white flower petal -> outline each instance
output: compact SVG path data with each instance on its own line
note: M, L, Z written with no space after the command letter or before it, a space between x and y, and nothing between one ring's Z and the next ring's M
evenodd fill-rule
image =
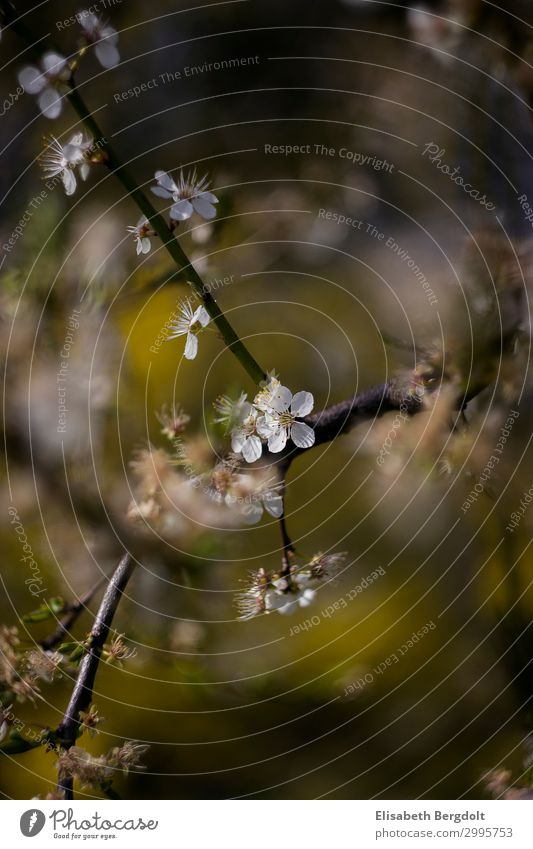
M198 340L195 334L188 333L186 343L184 355L187 360L192 360L196 357L198 349Z
M293 595L287 594L282 597L284 603L277 606L278 612L283 615L289 615L293 613L297 608L298 604L298 600Z
M262 443L258 436L252 435L245 440L242 450L243 458L249 463L253 463L261 457L262 451Z
M107 44L116 45L118 42L118 31L113 27L108 25L101 28L101 38L106 41Z
M279 518L283 513L283 499L278 493L269 492L264 495L263 499L264 507L269 514L275 518Z
M151 187L152 193L157 196L166 199L172 198L172 193L163 188L159 186Z
M192 205L197 213L202 217L207 220L213 219L216 215L216 208L201 194L191 200Z
M244 521L248 524L254 524L261 520L263 514L263 510L261 504L257 502L251 502L245 504L241 511Z
M42 59L42 66L45 72L50 76L57 78L64 76L64 72L68 61L61 55L52 51L45 53Z
M207 311L203 306L199 306L195 312L193 318L193 322L199 322L202 327L206 327L209 323L211 319Z
M256 424L256 430L260 436L266 439L270 438L275 433L279 430L280 426L278 421L270 416L265 415L258 418Z
M139 243L141 247L141 252L144 254L150 253L149 252L151 248L151 242L149 238L148 237L144 237L139 239Z
M172 194L177 192L177 187L174 180L172 178L167 172L161 170L155 171L155 178L158 183L161 187L165 189Z
M281 612L284 608L288 608L291 606L290 599L287 595L278 593L274 590L269 590L265 596L265 607L267 611L273 610L277 610ZM288 613L288 610L284 611Z
M310 605L315 599L316 591L307 587L299 596L298 600L300 607L306 607Z
M38 94L47 84L46 78L44 76L36 67L30 66L26 66L19 71L18 76L19 83L26 92L30 94Z
M78 13L78 20L83 30L87 33L92 35L97 28L98 28L100 24L100 20L96 14L87 10L84 10Z
M313 396L310 392L300 391L293 396L290 407L292 415L299 417L303 417L307 415L312 411L314 404L314 400Z
M104 69L109 69L116 66L120 60L120 55L118 49L113 44L108 41L101 41L95 47L95 53L98 60Z
M75 147L80 147L82 144L83 138L83 134L84 133L80 132L72 135L72 136L69 140L68 145Z
M172 206L170 212L170 217L174 219L179 221L189 219L193 212L193 207L191 203L187 200L181 200Z
M231 439L232 450L236 453L240 453L243 447L246 440L246 437L244 433L241 429L236 429L232 432Z
M287 387L279 386L272 395L270 404L271 408L277 412L283 412L287 410L292 400L292 392Z
M63 106L60 94L54 89L50 87L46 87L37 98L38 104L41 111L45 116L51 119L58 117L62 110L62 106Z
M291 430L291 438L296 446L303 449L312 447L315 441L315 434L313 429L303 422L298 421L293 423Z
M63 147L63 154L66 160L70 163L74 165L79 163L84 160L84 156L83 152L78 145L75 145L70 142Z
M70 169L66 167L61 174L61 178L64 186L66 195L69 196L75 192L77 184L76 178L74 172Z
M270 452L274 453L278 453L284 449L287 441L287 431L285 427L280 427L279 431L270 437L268 441L268 447Z
M87 178L89 174L90 170L90 166L87 162L83 162L80 166L79 171L80 169L80 175L82 180L85 181Z

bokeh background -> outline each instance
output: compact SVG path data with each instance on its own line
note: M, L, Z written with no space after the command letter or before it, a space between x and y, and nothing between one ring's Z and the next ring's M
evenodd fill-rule
M212 225L193 219L181 228L181 243L256 358L294 390L311 390L317 410L411 369L432 352L445 350L445 373L471 384L491 379L467 410L469 425L450 436L447 400L399 428L385 463L375 462L395 417L383 417L297 459L290 472L286 499L290 531L299 552L347 551L344 569L307 610L238 622L234 601L250 570L277 568L280 542L276 522L266 518L253 528L212 515L212 506L183 501L164 525L130 521L127 513L140 481L131 462L148 444L171 452L155 413L178 401L190 416L190 450L200 468L228 439L213 424L213 400L222 393L253 392L255 387L213 331L202 335L198 359L186 363L180 339L150 349L188 287L172 279L173 265L155 238L150 256L138 258L126 230L140 215L112 174L97 166L71 199L58 188L46 195L11 251L1 250L0 288L6 464L0 622L18 626L25 647L45 637L54 623L27 626L18 620L34 607L7 508L16 506L49 596L77 599L129 548L140 563L113 625L137 653L123 668L101 666L93 700L106 721L87 746L95 755L129 738L150 744L144 770L116 783L118 792L129 798L452 798L488 796L486 772L506 768L520 782L531 728L531 513L511 532L505 529L531 484L529 336L530 224L518 196L533 199L531 110L533 18L529 3L454 2L427 4L425 13L395 2L245 0L202 5L156 0L147 7L125 0L102 10L119 32L120 65L106 72L88 55L77 73L81 94L140 185L149 188L155 169L195 168L209 174L220 203ZM4 245L43 183L38 161L44 135L67 137L79 127L69 105L55 122L42 117L29 94L3 109L2 124L0 242ZM56 778L54 755L36 750L1 759L0 790L6 797L29 798L52 791ZM65 54L76 49L78 26L59 27L80 5L43 3L16 5L39 38L49 35ZM69 670L34 702L14 706L27 725L58 726L73 685ZM82 309L69 356L67 431L57 433L57 373L72 309ZM31 58L16 36L2 33L1 100L17 90L17 69ZM461 509L494 450L511 409L519 412L497 468L471 508ZM490 213L452 181L423 151L430 144L495 206ZM378 568L384 573L333 615L322 614ZM435 625L393 665L386 661L429 622ZM75 639L88 632L97 598L73 629ZM404 257L413 259L435 294L433 303ZM327 220L320 210L358 219L360 228ZM250 59L238 68L205 69L205 63ZM309 146L310 153L267 152L275 145ZM134 98L123 93L153 79L158 83ZM295 634L295 627L314 615L320 622Z

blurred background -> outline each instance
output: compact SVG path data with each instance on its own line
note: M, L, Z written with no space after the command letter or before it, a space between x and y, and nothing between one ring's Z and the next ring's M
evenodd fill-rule
M178 300L189 293L157 239L150 254L138 258L128 228L140 214L112 173L97 165L71 198L59 186L38 199L44 186L38 160L45 135L66 139L80 127L69 104L53 122L41 115L31 94L16 97L18 69L34 59L10 29L2 32L2 100L0 308L6 462L0 623L19 628L21 652L53 631L54 620L30 625L19 620L46 598L78 599L112 569L125 546L139 563L113 625L136 654L122 667L101 665L93 699L105 721L85 746L96 755L130 738L149 744L144 770L117 782L117 791L128 798L474 798L491 794L486 773L506 769L504 785L522 781L531 725L531 520L524 497L531 486L529 320L532 169L533 13L529 3L439 2L420 7L366 0L303 2L240 0L198 6L157 0L148 6L108 0L97 10L119 33L120 64L106 71L88 54L77 71L79 90L102 129L139 184L149 189L156 169L207 172L219 201L217 218L209 224L194 216L179 229L181 244L256 359L292 389L313 392L316 411L423 364L445 388L424 413L398 427L391 413L297 459L289 474L286 503L289 528L299 554L345 550L344 568L306 610L238 622L235 601L251 570L279 568L280 540L276 521L266 516L253 528L176 479L185 474L156 414L179 403L190 417L180 456L199 475L229 446L226 434L213 423L216 396L255 391L250 380L213 331L202 334L197 360L183 361L183 340L160 341ZM8 797L28 798L54 790L56 757L37 749L1 760L0 791ZM63 3L16 4L30 30L69 56L76 50L79 26L65 23L81 6ZM40 681L40 698L13 706L25 727L58 726L72 688L73 671L67 667L53 685ZM39 570L41 596L33 598L9 508L15 508ZM450 432L453 411L447 385L473 394L463 426ZM58 375L67 342L66 424L58 429ZM98 594L74 627L72 640L85 637L97 607ZM392 447L381 464L376 460L388 437ZM499 444L498 464L485 471ZM8 239L27 216L14 245ZM166 501L158 484L168 475Z

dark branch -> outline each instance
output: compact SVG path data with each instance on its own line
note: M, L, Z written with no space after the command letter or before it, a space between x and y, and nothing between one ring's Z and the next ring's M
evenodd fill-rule
M406 382L397 379L393 379L384 384L370 388L357 395L329 407L318 413L307 416L304 420L315 432L315 447L332 441L339 436L348 432L361 422L380 417L386 413L400 409L407 415L413 415L424 409L420 395L410 389L406 388ZM284 477L294 459L310 449L291 447L279 455L278 465Z
M41 646L45 651L54 649L57 645L61 643L83 611L101 586L108 578L104 575L99 580L89 591L76 602L70 605L66 609L66 614L59 623L55 631L40 642Z
M75 744L80 726L80 713L88 709L92 700L94 683L101 656L102 649L107 639L112 621L126 586L135 568L135 563L127 552L121 559L112 576L101 603L88 639L88 649L81 662L77 679L64 717L56 732L63 749L67 750ZM58 791L64 794L65 799L73 799L73 778L59 775Z

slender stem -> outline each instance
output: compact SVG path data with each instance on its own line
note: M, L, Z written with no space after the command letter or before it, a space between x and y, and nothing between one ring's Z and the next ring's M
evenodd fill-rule
M279 520L279 524L282 541L282 567L281 574L287 577L290 573L291 560L295 552L295 548L288 532L285 514L285 510L284 508ZM283 500L283 505L285 505L286 489L285 475L282 478L280 489L280 494Z
M239 337L214 299L211 293L181 247L162 215L158 213L150 201L126 169L105 137L94 117L89 111L79 92L72 81L68 99L80 118L95 140L98 140L107 157L105 163L125 188L128 194L146 217L168 251L183 277L190 284L219 330L226 345L236 357L252 379L257 384L264 380L266 375Z
M112 576L101 603L89 636L88 649L80 664L78 675L71 697L62 721L57 730L57 735L61 742L61 747L66 750L75 745L80 725L80 713L88 709L92 700L94 683L100 660L102 649L107 638L113 618L128 582L135 568L135 563L127 552L121 559ZM73 799L73 781L71 777L59 775L58 791L64 794L65 799Z
M77 88L72 74L70 81L70 90L66 97L95 141L99 141L99 149L106 153L105 164L122 184L128 194L147 218L175 263L180 274L191 287L204 306L220 333L225 344L238 360L254 382L258 384L266 378L266 374L244 344L214 299L210 290L204 283L161 214L159 214L119 158L86 105ZM14 5L6 0L0 0L0 14L3 20L7 24L37 52L41 54L44 48L42 42L38 42L24 23L17 15Z

